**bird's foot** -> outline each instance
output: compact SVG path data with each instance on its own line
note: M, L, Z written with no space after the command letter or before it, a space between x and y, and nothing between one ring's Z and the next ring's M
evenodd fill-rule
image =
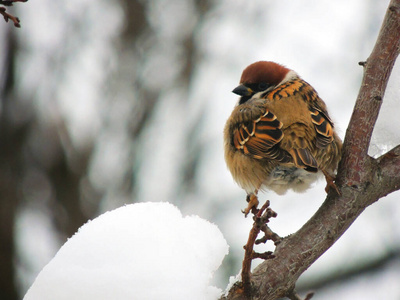
M253 214L257 214L258 210L257 207L259 203L257 195L253 194L248 194L246 198L246 200L248 203L248 205L246 209L242 210L246 218L247 216L252 210Z
M331 188L340 196L341 196L341 194L339 190L334 181L335 181L335 177L332 176L325 171L322 171L325 177L327 184L325 188L326 193L328 193Z

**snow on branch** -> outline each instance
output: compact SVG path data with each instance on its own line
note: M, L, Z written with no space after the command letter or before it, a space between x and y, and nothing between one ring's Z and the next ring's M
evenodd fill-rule
M19 28L21 27L19 18L12 15L6 12L6 8L4 7L0 7L0 14L3 15L4 18L7 23L9 19L10 20L14 23L14 26ZM16 2L26 2L29 0L3 0L5 1L0 1L0 5L9 6L13 6L13 3Z
M336 183L340 191L341 195L331 191L322 205L312 218L295 233L279 241L273 254L274 258L266 260L256 268L250 278L242 278L251 288L244 289L244 284L240 282L232 286L227 295L220 299L261 299L265 300L286 297L290 299L301 299L294 290L296 282L302 273L307 269L327 250L333 245L367 207L389 193L400 189L400 145L378 158L374 159L367 154L374 126L378 116L382 101L391 72L400 50L400 0L391 0L374 48L369 58L364 62L359 63L364 67L364 75L360 90L346 134L343 146L343 155L339 166ZM310 294L304 299L310 299Z

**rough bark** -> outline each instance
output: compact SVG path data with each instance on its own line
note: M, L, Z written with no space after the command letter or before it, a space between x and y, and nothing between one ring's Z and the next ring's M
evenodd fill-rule
M314 215L300 230L283 240L277 246L274 253L275 258L265 261L254 270L251 281L252 287L251 296L244 295L240 284L233 286L228 295L222 299L275 299L291 295L299 276L308 268L328 249L334 244L351 225L364 209L384 196L400 188L400 146L396 147L387 153L376 159L368 156L368 149L373 130L379 111L390 74L400 49L400 0L391 0L375 46L367 61L360 63L364 68L364 75L360 90L346 134L344 142L342 159L339 168L336 183L341 193L339 197L333 190L328 194L326 200Z

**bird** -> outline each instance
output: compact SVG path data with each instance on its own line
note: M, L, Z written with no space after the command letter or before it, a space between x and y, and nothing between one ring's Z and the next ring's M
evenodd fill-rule
M282 196L289 190L297 192L304 192L319 178L324 174L327 184L325 190L328 194L330 189L341 195L335 183L335 175L341 156L342 142L336 133L334 125L328 113L326 104L319 96L315 89L294 71L280 64L270 61L258 61L249 65L243 70L239 84L232 92L240 96L238 101L224 127L224 153L227 166L233 178L247 194L246 198L248 205L243 211L246 217L253 208L258 209L258 191L271 190Z

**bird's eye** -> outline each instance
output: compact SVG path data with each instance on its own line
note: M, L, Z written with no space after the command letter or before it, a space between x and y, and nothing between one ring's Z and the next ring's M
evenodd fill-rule
M265 90L268 86L268 84L264 82L260 83L259 82L258 88L260 91Z

